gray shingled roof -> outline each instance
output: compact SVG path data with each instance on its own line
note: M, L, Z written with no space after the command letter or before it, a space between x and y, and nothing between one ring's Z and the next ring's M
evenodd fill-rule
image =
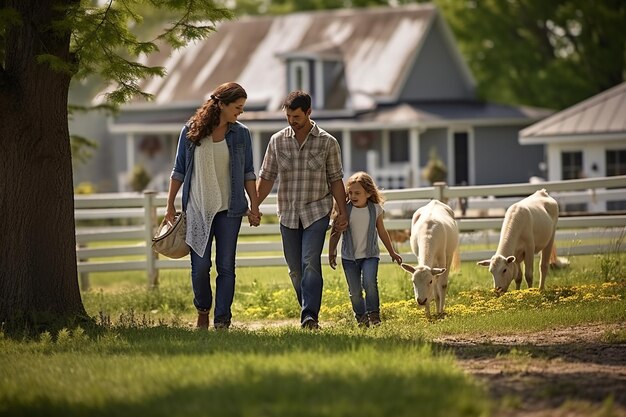
M520 133L520 144L532 144L559 141L603 140L612 139L626 139L626 81L612 88L551 116L524 129Z
M410 69L420 45L438 12L433 5L410 5L394 8L349 9L300 13L277 16L245 17L238 20L219 23L217 31L205 40L172 53L164 47L162 51L147 58L146 65L166 67L168 77L150 79L139 86L146 91L154 94L156 105L169 105L173 103L203 102L215 87L223 82L236 80L248 90L248 106L269 109L278 109L287 89L284 60L287 55L314 54L323 58L341 57L345 64L347 90L354 93L350 100L354 109L373 108L372 97L393 98L402 86L404 76Z

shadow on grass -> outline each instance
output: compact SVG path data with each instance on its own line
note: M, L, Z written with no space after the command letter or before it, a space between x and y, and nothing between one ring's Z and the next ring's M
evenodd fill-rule
M458 359L493 359L510 353L512 349L526 353L529 357L549 360L556 359L567 362L586 363L614 366L626 366L626 344L592 343L570 343L550 345L538 345L521 343L511 344L479 344L447 343L433 343L432 345L436 351L453 353Z
M377 332L357 331L352 332L340 331L304 331L297 328L285 327L259 330L197 331L179 328L157 327L155 328L135 328L110 330L115 334L127 341L127 344L116 343L107 348L110 353L118 353L165 354L201 355L223 353L250 353L267 355L282 354L286 352L325 352L329 354L350 351L363 347L371 347L381 352L394 351L400 348L424 347L427 343L419 337L403 338L393 334L386 335Z
M92 406L66 401L55 402L48 399L31 400L27 403L12 401L4 402L0 408L0 415L13 416L152 416L299 416L410 416L421 415L433 417L442 416L474 416L485 415L488 406L484 391L460 374L420 372L419 368L404 374L377 372L373 374L343 376L331 373L316 374L314 378L303 378L302 374L286 374L277 370L261 373L252 371L247 380L236 383L217 381L205 386L198 384L184 388L164 389L145 398L125 401L108 401ZM443 395L447 392L455 395Z

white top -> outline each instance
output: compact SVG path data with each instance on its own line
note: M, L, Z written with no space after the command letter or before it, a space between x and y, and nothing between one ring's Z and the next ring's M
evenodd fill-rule
M218 211L228 210L230 200L231 188L231 171L229 150L226 141L224 140L218 142L213 142L213 156L216 174L221 195L221 199L222 203Z
M352 206L349 222L352 238L354 250L354 259L366 258L367 241L367 237L369 225L369 210L367 206L360 208ZM379 204L374 204L377 218L382 214L383 210Z
M222 200L216 173L216 169L214 161L214 144L210 136L202 140L201 145L195 148L194 163L187 209L187 221L186 242L198 255L203 256L207 246L210 230L214 216L222 205Z

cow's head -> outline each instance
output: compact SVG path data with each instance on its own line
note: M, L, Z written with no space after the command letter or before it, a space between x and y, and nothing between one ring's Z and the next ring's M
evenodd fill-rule
M434 296L434 286L437 276L443 274L446 270L446 268L431 268L427 266L419 265L414 267L414 266L408 264L402 263L401 267L412 275L412 280L414 288L415 298L418 305L423 306L428 306L430 301Z
M515 256L504 257L504 256L497 254L490 259L477 262L479 266L489 267L489 270L493 277L494 287L495 291L499 294L506 292L512 280L514 279L517 272L517 265Z

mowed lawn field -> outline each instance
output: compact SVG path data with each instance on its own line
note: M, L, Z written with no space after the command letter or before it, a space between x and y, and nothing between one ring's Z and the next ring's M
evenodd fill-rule
M92 288L83 294L83 301L96 326L68 328L54 334L28 335L0 334L0 416L118 416L129 415L170 416L480 416L502 415L525 400L497 402L484 384L460 367L454 352L433 341L453 335L502 335L544 331L597 323L612 324L626 323L626 255L617 252L604 255L572 257L569 268L550 271L545 292L525 288L496 298L488 270L466 262L451 276L445 316L428 321L415 303L409 275L396 265L380 264L379 279L383 324L374 328L358 328L353 320L343 271L324 267L325 281L319 332L303 331L298 326L299 309L285 267L238 268L232 328L228 331L195 332L189 270L162 271L158 289L147 290L142 273L106 273L90 275ZM608 343L626 343L625 332L619 331L600 336Z

